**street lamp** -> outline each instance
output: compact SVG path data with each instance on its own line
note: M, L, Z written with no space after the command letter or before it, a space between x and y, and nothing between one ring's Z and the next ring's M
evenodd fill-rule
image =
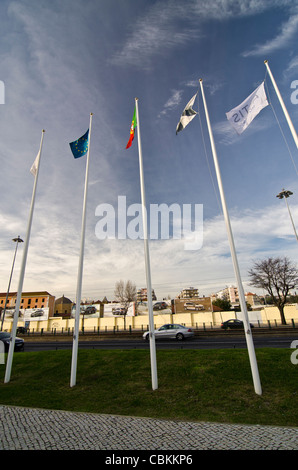
M15 250L14 255L11 272L10 275L7 293L6 296L5 304L2 317L1 326L1 330L2 332L4 320L5 314L8 298L10 287L12 277L14 266L16 256L18 245L18 243L20 243L24 241L19 236L11 240L15 242L16 242L16 246Z
M293 221L293 219L290 210L287 200L288 197L293 194L291 191L283 189L276 197L277 197L280 199L286 198L285 199L289 214L293 227L296 238L297 242L298 240L297 232Z

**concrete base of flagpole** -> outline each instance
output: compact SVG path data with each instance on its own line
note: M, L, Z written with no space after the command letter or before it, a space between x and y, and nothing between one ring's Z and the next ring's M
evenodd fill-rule
M151 364L151 368L152 386L152 390L154 390L158 389L158 385L157 368L156 363L157 365L156 356L156 351L155 338L151 336L150 338Z
M259 374L257 363L253 341L250 330L245 332L246 339L249 357L254 387L255 393L259 395L262 395L262 389Z

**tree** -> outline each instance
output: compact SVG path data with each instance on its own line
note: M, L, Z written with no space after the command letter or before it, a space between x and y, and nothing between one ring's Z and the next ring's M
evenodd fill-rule
M126 329L126 317L127 313L130 303L136 301L136 295L137 291L136 289L136 285L131 282L133 281L128 280L125 284L123 280L121 280L117 282L116 283L114 292L115 300L120 303L123 309L124 323L124 329Z
M218 307L223 311L227 311L231 310L231 304L229 300L225 299L224 299L219 298L212 302L213 304L214 305Z
M298 283L298 272L297 268L287 257L281 258L282 257L272 258L270 257L262 261L255 262L253 268L248 272L250 279L250 283L252 286L266 290L271 297L273 302L279 309L282 324L286 324L284 309L290 289L293 289Z

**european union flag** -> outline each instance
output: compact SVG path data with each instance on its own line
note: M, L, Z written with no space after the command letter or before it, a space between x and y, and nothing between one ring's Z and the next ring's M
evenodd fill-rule
M74 158L78 158L83 156L87 153L88 149L89 139L89 128L86 133L81 137L77 140L69 144L74 157Z

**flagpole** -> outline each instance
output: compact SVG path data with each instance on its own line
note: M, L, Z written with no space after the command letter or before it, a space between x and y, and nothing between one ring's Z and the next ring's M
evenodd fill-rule
M151 275L150 268L149 247L148 240L147 217L144 178L143 165L142 152L141 139L140 124L138 106L138 98L135 98L137 125L139 160L141 194L142 206L143 229L144 233L144 240L145 262L146 271L147 289L148 312L149 316L149 333L150 349L151 365L152 387L153 391L158 388L157 370L156 359L156 352L154 328L153 310L152 301L152 296Z
M237 281L241 310L243 314L244 326L245 334L248 350L254 386L256 394L261 395L262 391L261 386L258 369L250 326L248 316L244 293L238 263L229 216L226 204L224 192L222 183L220 170L218 162L216 149L209 117L203 86L203 80L200 78L200 83L208 128L215 167L221 199L222 205L230 246L234 269Z
M27 228L27 232L24 247L21 267L18 287L17 296L14 315L12 328L10 340L10 344L8 353L6 369L4 383L8 383L10 381L13 358L17 326L21 299L26 265L32 222L35 200L36 192L39 170L42 147L45 130L42 130L39 152L38 156L39 154L34 182L29 216Z
M83 205L82 220L81 237L80 252L78 274L77 282L76 303L75 322L75 326L73 338L72 360L71 367L71 372L70 387L75 386L76 382L77 363L78 349L79 332L80 312L81 296L82 286L83 264L84 256L85 236L86 216L87 194L88 190L89 166L90 145L91 139L91 133L92 119L93 113L90 113L89 136L86 164L85 182L84 195Z
M275 80L270 69L269 65L268 60L265 60L264 62L267 69L273 85L281 106L285 115L287 121L294 140L296 144L297 149L298 147L298 137L295 129L286 107L284 103L283 99L280 93Z

